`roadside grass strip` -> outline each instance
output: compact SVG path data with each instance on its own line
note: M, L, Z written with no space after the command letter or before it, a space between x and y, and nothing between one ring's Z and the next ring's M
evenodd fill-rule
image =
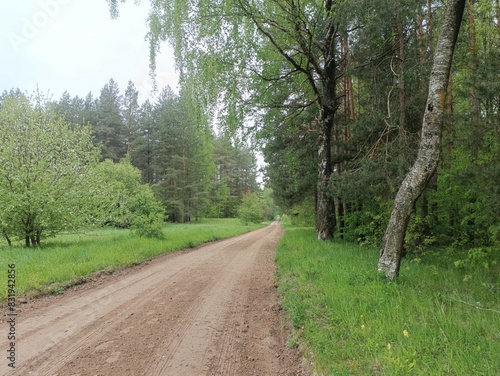
M0 284L7 286L7 266L15 263L17 276L15 289L17 297L62 293L67 287L84 282L97 272L112 272L150 260L159 255L182 249L194 247L206 242L227 238L260 228L265 225L242 225L240 219L204 219L203 221L186 224L168 224L163 228L164 239L138 237L130 230L111 228L102 228L72 233L61 234L55 238L45 240L40 247L27 248L20 244L10 247L0 246L0 265L4 265L4 271L0 275ZM7 297L7 289L1 289L0 301L5 301Z
M456 252L436 251L403 260L400 279L391 282L376 272L379 249L346 243L316 241L313 228L286 227L286 232L278 247L276 259L278 267L279 290L284 308L296 331L288 341L289 346L300 346L311 359L318 373L326 375L500 375L500 321L499 266L458 268L455 261L463 256Z

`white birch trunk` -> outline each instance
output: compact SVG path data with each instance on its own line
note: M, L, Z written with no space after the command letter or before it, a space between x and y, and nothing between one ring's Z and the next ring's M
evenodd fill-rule
M441 149L441 138L446 96L454 49L459 31L465 4L465 0L448 0L441 30L434 56L434 60L429 83L429 89L427 102L423 120L421 140L416 161L404 180L396 196L389 223L385 233L383 246L381 250L378 266L379 271L384 272L387 277L392 278L398 277L405 235L414 203L423 191L429 180L436 171L440 157Z

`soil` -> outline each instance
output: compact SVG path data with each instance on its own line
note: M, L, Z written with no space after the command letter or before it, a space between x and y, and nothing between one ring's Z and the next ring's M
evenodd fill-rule
M308 368L299 351L286 346L288 332L286 321L277 301L274 274L275 249L283 231L278 224L274 223L268 227L233 238L170 254L117 273L96 275L90 282L69 289L63 295L19 301L16 320L16 369L10 369L5 356L0 356L0 375L96 376L129 375L171 375L175 376L218 375L309 375ZM7 341L8 319L4 314L1 326L7 334L1 338L0 348L5 355L9 348Z

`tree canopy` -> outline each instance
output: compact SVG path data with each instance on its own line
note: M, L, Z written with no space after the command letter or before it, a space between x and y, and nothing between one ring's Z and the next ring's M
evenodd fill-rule
M42 236L53 234L64 229L73 228L93 221L93 196L94 168L98 161L98 153L91 141L91 129L87 127L71 128L69 124L48 107L42 96L28 97L22 94L5 97L0 104L0 132L1 136L0 161L0 222L2 233L10 244L11 239L22 238L28 246L39 244Z
M151 49L151 67L156 68L156 55L165 40L174 47L182 87L191 97L199 99L200 110L231 132L250 134L262 145L267 164L267 183L284 209L292 213L312 205L315 209L317 237L327 239L336 236L358 241L381 244L396 193L417 157L419 139L428 136L422 132L423 117L436 105L427 101L433 56L441 51L436 30L442 29L447 1L432 0L322 1L274 0L270 1L232 0L178 2L171 0L151 0L148 38ZM444 105L440 166L426 181L425 188L411 206L412 214L404 239L405 249L417 252L424 246L494 246L498 244L498 217L491 208L496 208L498 193L492 177L497 176L495 162L498 158L498 92L495 79L500 32L498 17L500 8L497 0L468 1L462 31L458 38ZM107 0L116 17L118 0Z

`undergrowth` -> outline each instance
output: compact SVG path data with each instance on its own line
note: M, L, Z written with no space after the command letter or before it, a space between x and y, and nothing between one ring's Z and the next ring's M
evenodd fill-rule
M499 269L491 254L487 254L489 263L464 261L464 255L448 252L434 252L403 260L400 277L393 283L377 273L378 249L349 244L322 242L315 240L314 229L289 227L278 247L276 260L278 266L279 292L283 298L283 305L296 331L292 341L294 345L298 342L313 359L317 371L324 375L500 375L500 326Z

